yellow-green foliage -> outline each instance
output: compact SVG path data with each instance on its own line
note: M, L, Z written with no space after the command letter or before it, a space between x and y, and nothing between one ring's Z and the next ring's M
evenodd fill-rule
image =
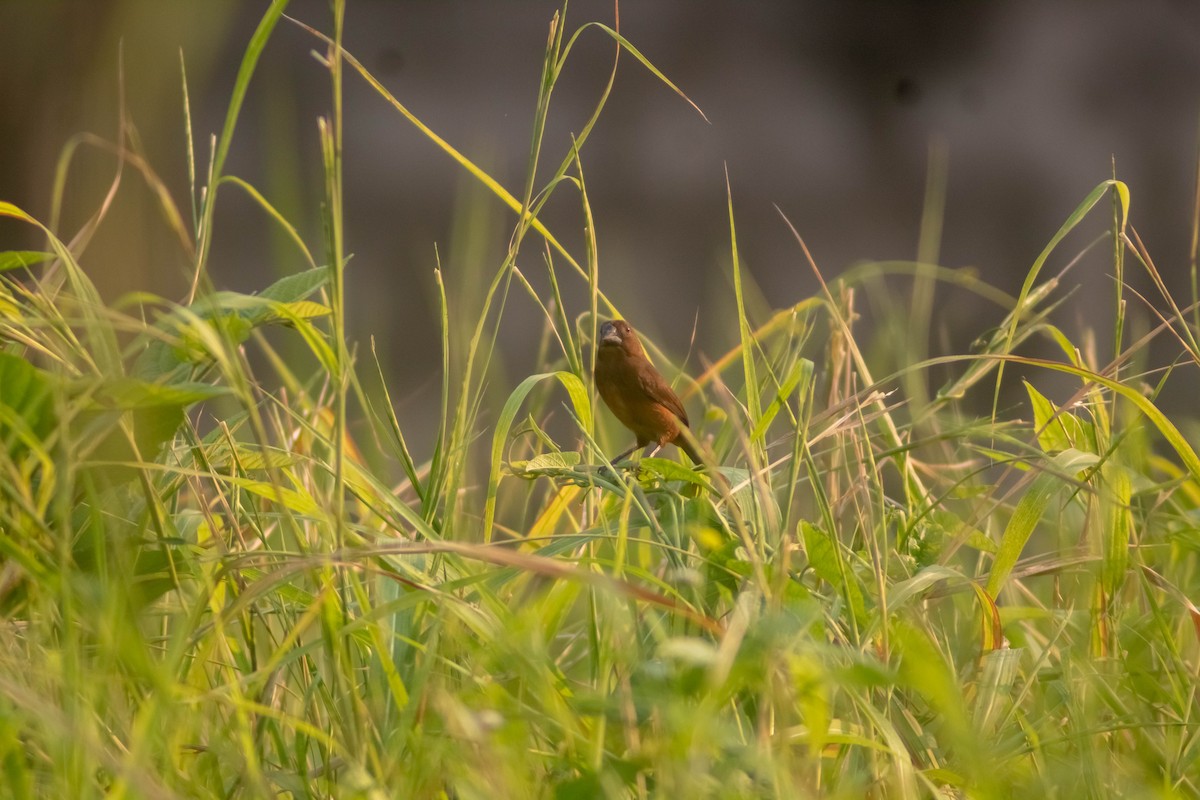
M681 95L630 42L595 22L571 34L559 15L550 28L524 186L509 191L413 115L340 45L343 4L337 0L329 36L308 29L331 74L333 112L321 127L325 242L310 243L252 186L223 172L247 88L286 3L275 0L249 43L211 164L188 163L196 212L183 215L145 163L138 166L192 255L192 292L179 302L139 294L106 305L90 283L86 242L1 202L0 214L41 230L45 250L0 252L0 782L11 797L574 798L609 797L1196 797L1200 790L1196 687L1200 465L1187 434L1196 425L1160 412L1158 393L1196 381L1196 323L1166 294L1130 320L1118 288L1112 353L1099 359L1059 328L1062 278L1041 276L1088 229L1113 252L1079 267L1122 271L1127 258L1162 284L1148 255L1129 241L1130 190L1108 179L1080 202L1032 266L1017 298L964 271L900 262L861 265L784 308L762 308L738 257L734 197L728 196L733 331L719 356L689 379L649 342L654 359L677 384L714 459L699 469L661 453L632 465L608 462L627 437L597 403L591 375L597 321L620 310L604 292L586 187L587 144L613 83L572 141L546 137L551 96L579 36L611 37L627 68L643 69ZM440 271L442 400L429 453L412 451L373 347L348 340L342 176L341 82L362 81L513 217L505 256L446 286ZM242 188L303 253L310 268L247 295L218 290L209 276L219 186ZM972 353L931 357L924 340L908 340L910 306L896 294L898 276L908 276L923 309L937 296L973 292L995 304ZM514 289L544 310L541 362L532 377L503 375L492 352L520 320L504 310ZM539 217L552 193L577 198L583 251L571 253ZM546 266L545 293L522 271ZM822 276L797 233L796 254Z

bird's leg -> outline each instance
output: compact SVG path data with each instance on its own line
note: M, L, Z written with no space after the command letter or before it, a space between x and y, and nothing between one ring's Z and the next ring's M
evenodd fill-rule
M627 458L641 447L641 444L636 444L635 446L625 451L610 461L614 466Z

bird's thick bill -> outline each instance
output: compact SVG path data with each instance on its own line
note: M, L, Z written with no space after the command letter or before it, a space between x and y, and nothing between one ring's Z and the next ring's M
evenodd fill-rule
M622 337L617 327L613 322L609 321L602 324L599 330L599 338L600 344L616 344L618 345L622 343Z

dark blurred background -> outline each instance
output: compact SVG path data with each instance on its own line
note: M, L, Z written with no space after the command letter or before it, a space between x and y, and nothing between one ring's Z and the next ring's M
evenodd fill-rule
M916 258L931 152L944 152L948 174L939 262L950 267L974 266L987 281L1014 293L1042 247L1090 190L1115 170L1132 188L1134 223L1181 302L1187 299L1200 103L1200 4L1192 1L1066 2L879 1L761 2L660 0L621 4L620 31L704 110L710 124L625 53L611 99L582 156L599 245L602 285L626 316L677 356L714 357L733 344L725 165L731 178L742 261L771 307L786 306L816 292L818 286L774 203L797 225L827 278L862 260ZM73 133L117 134L119 43L123 43L127 109L149 158L187 213L187 184L179 53L186 59L197 159L207 164L209 135L220 129L240 58L267 2L124 0L3 0L0 11L0 197L46 220L57 160ZM371 334L396 381L402 421L425 421L436 397L435 245L456 309L471 308L502 259L514 218L349 70L346 79L345 193L352 334L362 342ZM416 115L518 195L523 185L534 105L549 22L560 5L552 0L350 0L344 44ZM315 120L329 109L328 75L308 52L321 47L303 30L283 20L270 40L246 101L226 171L251 181L297 225L314 253L320 253L321 175ZM119 202L83 260L107 299L139 289L181 300L188 286L188 263L140 180L127 173ZM252 291L305 264L244 195L225 187L218 207L212 273L219 287ZM554 96L540 177L560 161L596 103L612 64L614 42L593 29L580 38ZM69 237L101 201L116 163L110 154L84 147L73 160L60 234ZM1076 318L1103 331L1112 315L1111 262L1102 249L1074 271ZM1003 317L1000 309L966 295L939 292L941 339L960 347ZM511 374L528 372L541 327L538 309L515 289L501 337ZM582 259L583 224L577 196L564 186L546 213L547 224ZM588 21L615 22L611 1L572 0L565 20L569 32ZM294 0L287 13L325 31L332 27L327 2ZM1104 211L1047 266L1056 272L1104 226ZM0 224L0 249L41 246L29 228ZM519 265L540 286L546 285L539 250L527 245ZM572 315L585 310L579 286L568 292ZM1149 291L1149 284L1131 263L1130 283Z

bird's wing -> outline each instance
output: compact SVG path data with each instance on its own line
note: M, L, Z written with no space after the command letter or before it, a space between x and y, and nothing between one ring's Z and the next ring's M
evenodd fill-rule
M638 382L641 389L651 400L661 405L670 411L686 426L690 426L685 408L675 392L661 375L651 367L651 370L638 370Z

